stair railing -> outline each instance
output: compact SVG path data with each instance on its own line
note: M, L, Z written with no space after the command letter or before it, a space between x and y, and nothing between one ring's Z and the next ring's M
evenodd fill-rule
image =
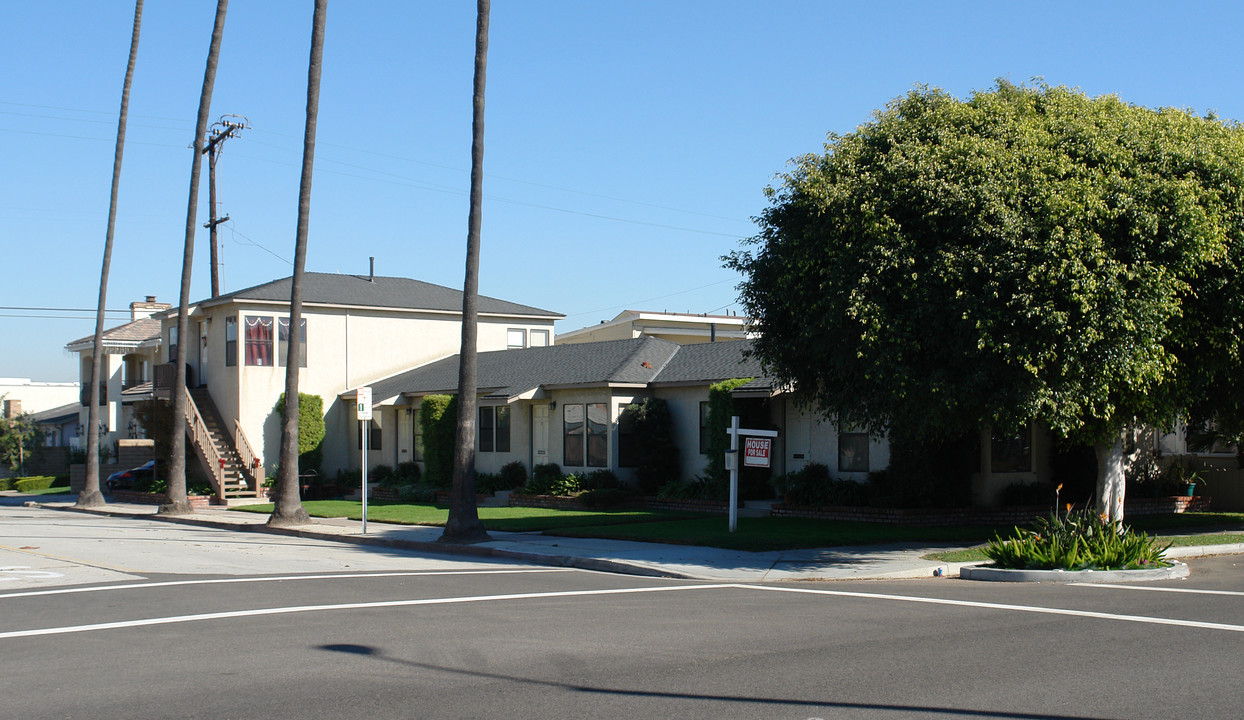
M186 396L186 410L187 434L202 459L206 461L209 470L208 474L218 500L223 502L225 498L223 470L224 462L213 444L204 420L188 389L183 387L182 391Z
M235 420L235 432L234 437L236 449L241 458L243 467L243 473L248 477L257 497L262 491L263 483L266 479L263 475L263 465L262 460L256 453L245 435L239 422Z

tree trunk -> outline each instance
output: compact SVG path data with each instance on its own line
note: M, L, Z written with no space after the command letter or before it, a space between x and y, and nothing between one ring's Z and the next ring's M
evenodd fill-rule
M482 205L482 192L485 90L490 1L478 0L474 76L472 161L466 268L463 296L462 331L458 393L458 420L455 439L452 492L448 518L441 542L464 543L484 542L490 539L478 517L475 493L475 420L477 401L477 360L478 283Z
M301 504L299 492L299 382L301 358L303 350L301 340L301 319L303 284L311 202L312 176L318 109L327 0L316 0L313 16L313 35L310 49L303 160L300 188L294 267L291 285L288 349L286 367L285 402L280 454L280 464L274 510L268 521L269 526L285 526L307 524L310 518Z
M99 464L99 419L98 390L102 373L104 319L119 190L119 180L122 163L127 124L128 104L140 35L143 0L136 0L130 50L123 88L114 158L110 204L101 274L92 357L93 361L88 390L87 457L85 484L77 499L76 507L91 507L105 504L100 489Z
M1122 522L1124 515L1124 504L1125 484L1124 465L1125 455L1121 436L1115 436L1113 444L1098 442L1094 446L1097 459L1098 473L1096 490L1097 504L1097 511L1112 522Z
M186 224L178 319L177 359L174 386L172 390L172 423L168 477L167 502L159 507L158 514L184 514L192 512L186 494L186 365L189 351L188 314L201 161L207 131L211 100L227 8L228 0L218 0L217 9L202 88L193 147L193 155Z

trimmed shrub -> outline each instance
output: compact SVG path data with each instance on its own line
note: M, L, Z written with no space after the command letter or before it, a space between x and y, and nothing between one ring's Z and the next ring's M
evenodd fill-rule
M708 438L707 448L708 454L707 479L711 481L728 482L728 473L725 467L725 452L729 449L730 441L726 431L730 428L731 417L737 413L731 390L750 382L753 378L736 378L711 385L709 389L707 426Z
M53 484L55 480L55 476L28 476L13 479L12 485L17 491L25 493L44 490L50 488Z
M850 480L836 480L831 477L827 466L819 463L810 463L801 469L772 479L769 484L791 505L804 507L851 506L867 506L869 501L869 486Z
M601 468L589 472L584 475L579 476L581 489L585 491L597 490L614 489L620 488L621 484L615 473L612 470Z
M424 480L435 488L448 489L452 483L454 438L457 420L457 410L456 397L449 395L431 395L424 397L420 409L420 421L423 433L425 471Z
M631 490L619 487L613 488L603 488L585 491L578 496L579 501L587 508L602 508L615 507L629 502L635 495Z
M369 482L376 482L380 487L389 488L396 487L401 484L394 468L387 465L378 465L370 469L369 474Z
M491 494L501 487L501 476L497 473L478 472L477 470L475 480L475 490L477 494Z
M500 490L515 490L525 485L528 481L528 477L526 468L521 461L512 461L502 466L500 473Z
M417 463L409 461L398 464L395 469L396 477L398 485L408 485L418 483L421 479L421 471Z
M410 485L406 485L399 488L398 493L399 499L404 502L426 504L431 504L435 502L435 498L436 488L426 484L420 483Z
M665 484L658 490L657 497L662 500L709 500L728 501L728 488L726 484L711 481L698 477L689 482L679 481L673 481Z
M298 397L298 462L300 475L312 471L321 472L323 454L322 444L326 431L324 420L323 399L319 396L299 392ZM280 419L283 429L285 418L285 393L280 394L275 409Z
M619 456L634 465L640 491L645 494L655 494L663 484L680 479L680 451L673 440L673 424L667 403L664 399L645 398L638 403L628 405L619 416Z

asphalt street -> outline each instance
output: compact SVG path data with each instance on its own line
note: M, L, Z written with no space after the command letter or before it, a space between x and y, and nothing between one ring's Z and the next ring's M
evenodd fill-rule
M475 562L362 546L32 509L3 508L0 529L0 716L16 718L222 718L683 717L728 718L1238 718L1243 697L1244 583L1240 555L1192 560L1191 579L1135 585L1010 585L942 579L816 583L719 583L627 576L507 562Z

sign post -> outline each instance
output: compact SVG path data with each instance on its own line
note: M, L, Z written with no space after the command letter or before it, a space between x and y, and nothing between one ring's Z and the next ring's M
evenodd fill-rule
M360 423L361 451L361 484L362 506L362 533L367 534L368 469L368 461L367 454L370 441L370 422L372 418L372 389L368 386L357 388L357 417ZM365 427L362 423L366 423Z
M737 524L738 486L738 458L739 435L748 436L745 442L743 466L752 467L769 467L769 460L771 453L772 439L778 436L777 431L739 428L739 416L732 416L730 428L726 431L730 436L730 449L727 453L726 466L730 473L729 498L729 532L735 532Z

